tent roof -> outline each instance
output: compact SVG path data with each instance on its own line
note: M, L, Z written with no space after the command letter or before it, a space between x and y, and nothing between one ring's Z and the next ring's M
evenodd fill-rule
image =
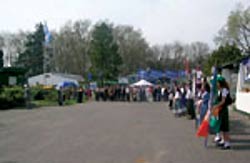
M132 86L153 86L153 84L143 79L131 85Z

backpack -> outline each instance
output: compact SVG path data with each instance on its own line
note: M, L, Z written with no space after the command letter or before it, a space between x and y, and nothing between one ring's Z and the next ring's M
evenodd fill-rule
M233 100L230 94L229 92L226 98L225 103L224 105L227 106L231 105L234 101ZM219 102L220 101L222 97L221 92L218 97Z
M233 102L233 100L230 94L231 93L229 93L226 99L226 105L228 106L232 104Z

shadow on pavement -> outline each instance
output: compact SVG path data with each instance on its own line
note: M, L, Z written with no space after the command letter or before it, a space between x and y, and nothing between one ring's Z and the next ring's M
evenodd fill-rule
M243 150L249 151L250 149L250 144L248 145L234 145L233 143L232 148L234 150L244 151Z
M232 145L232 149L235 150L249 150L250 152L250 128L248 124L242 120L230 120L230 127L231 129L230 134L232 138L231 139Z
M232 139L231 139L233 150L250 150L250 138L246 139L236 138L238 139L234 138Z
M246 124L246 123L241 120L230 120L230 135L249 135L250 137L250 126Z

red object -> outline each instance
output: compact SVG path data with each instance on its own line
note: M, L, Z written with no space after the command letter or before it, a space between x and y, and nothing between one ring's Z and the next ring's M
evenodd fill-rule
M190 74L189 60L186 58L185 57L184 63L186 74Z
M204 119L199 127L197 133L195 134L199 137L208 137L209 133L209 124L208 120Z

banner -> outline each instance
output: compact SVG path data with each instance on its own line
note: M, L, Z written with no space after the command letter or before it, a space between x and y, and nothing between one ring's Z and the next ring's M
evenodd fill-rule
M243 58L242 64L243 62L244 67L243 65L243 69L244 77L245 81L250 81L250 58L245 58L244 60Z
M166 71L165 73L167 78L174 79L180 78L184 78L186 76L186 72L184 71Z
M186 77L186 72L184 70L178 71L173 71L167 70L164 72L165 71L155 70L150 70L148 71L144 70L140 69L142 70L138 70L137 75L138 79L153 80L158 80L162 78L175 79L182 78Z

